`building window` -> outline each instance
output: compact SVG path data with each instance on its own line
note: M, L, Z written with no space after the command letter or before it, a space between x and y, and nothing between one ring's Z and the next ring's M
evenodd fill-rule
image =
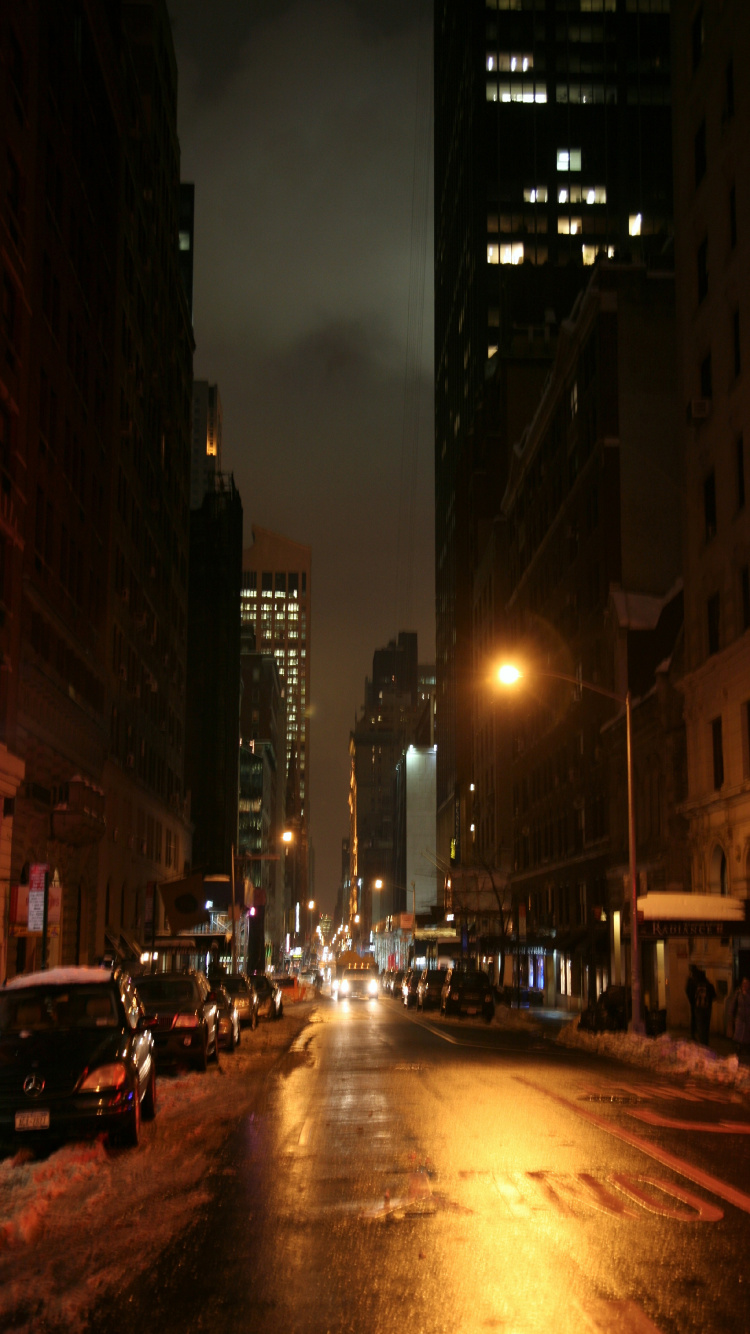
M548 199L548 193L547 186L543 186L525 187L523 193L524 201L528 203L546 203Z
M729 217L730 245L733 250L736 246L737 240L736 194L736 187L733 182L729 192Z
M576 172L581 171L582 157L580 148L575 148L571 149L557 149L557 172Z
M719 652L720 644L720 593L715 593L708 599L707 606L708 650L709 657Z
M694 154L695 188L699 186L706 172L707 161L706 152L706 124L704 118L701 122L694 138Z
M733 351L734 373L735 378L739 377L741 370L741 350L740 327L740 317L739 310L737 307L733 313L732 323L733 339Z
M703 12L701 5L696 12L692 25L692 55L693 71L696 70L701 58L704 48L705 34Z
M744 508L745 502L745 481L744 458L744 439L741 434L737 439L736 444L736 467L737 489L737 503L738 509Z
M629 220L628 227L629 235L633 237L641 235L642 223L642 215L640 212L633 215L629 215Z
M708 400L712 400L712 369L711 354L709 351L701 362L700 371L700 381L701 397Z
M713 771L713 781L714 789L719 790L724 784L724 772L722 726L722 720L720 716L711 722L712 737Z
M559 216L557 222L557 228L558 234L565 235L581 235L582 229L582 219L579 217L563 217Z
M717 526L715 473L713 469L704 480L704 503L705 537L707 543L715 537Z
M699 244L697 252L698 302L703 302L708 292L707 240L706 237Z
M731 58L726 66L725 75L725 95L724 118L729 120L734 114L735 106L733 61Z
M746 564L741 569L740 574L742 617L742 628L743 632L750 629L750 567Z

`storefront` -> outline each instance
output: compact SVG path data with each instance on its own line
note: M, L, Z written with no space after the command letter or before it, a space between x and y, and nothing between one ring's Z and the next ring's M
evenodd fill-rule
M663 1013L667 1028L690 1028L690 1010L686 989L691 964L703 970L717 993L711 1021L712 1032L725 1031L725 1006L741 973L741 965L750 936L746 901L722 895L662 892L646 894L638 899L638 936L641 958L642 995L644 1014Z

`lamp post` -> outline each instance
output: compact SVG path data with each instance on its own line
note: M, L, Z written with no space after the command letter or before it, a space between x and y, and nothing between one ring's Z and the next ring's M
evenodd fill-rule
M633 790L632 739L631 720L631 693L629 689L624 697L606 689L567 674L540 670L534 671L533 676L560 681L592 692L625 706L626 718L626 743L627 765L629 872L631 911L631 1003L632 1011L631 1030L640 1034L644 1031L641 1009L641 994L637 918L637 899L635 817ZM523 678L523 674L518 667L510 663L501 665L497 674L499 683L510 688Z
M311 899L307 903L309 918L308 917L309 925L309 950L310 960L312 957L312 913L315 907L315 901Z
M292 882L292 899L295 915L295 926L297 917L296 908L296 867L297 853L295 847L292 863L292 869L293 873ZM286 847L288 857L294 842L294 832L290 829L285 829L282 834L282 840ZM290 934L294 935L294 931Z

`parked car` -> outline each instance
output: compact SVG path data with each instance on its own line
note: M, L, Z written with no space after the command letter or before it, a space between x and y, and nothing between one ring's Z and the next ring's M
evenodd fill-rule
M218 1014L219 1032L219 1043L232 1053L240 1042L240 1028L239 1015L235 1000L224 986L213 985L209 993L209 999L216 1004Z
M412 967L404 976L401 986L401 993L403 1002L407 1009L417 1004L417 988L421 974L421 970Z
M250 980L243 974L228 974L223 977L221 984L233 999L238 1013L240 1026L248 1026L253 1030L257 1027L258 1017L258 996Z
M495 1006L490 981L486 974L478 970L447 969L441 993L441 1012L446 1015L452 1014L481 1015L489 1022L493 1019Z
M200 1070L206 1070L208 1059L219 1062L219 1019L216 1001L210 999L210 987L204 975L193 970L183 972L175 971L144 975L138 982L139 993L149 1016L155 1017L151 1025L155 1040L159 1064L187 1062Z
M275 979L270 978L264 973L256 973L251 976L250 980L258 996L258 1018L279 1019L283 1016L283 1004L282 991Z
M417 1009L422 1010L433 1008L440 1008L441 1000L441 993L444 977L444 971L438 970L426 969L420 975L417 987Z
M390 991L390 985L393 973L396 970L390 969L384 969L380 976L380 982L381 988L387 995Z
M141 1117L152 1119L156 1114L155 1046L135 985L127 972L105 968L65 967L19 976L0 989L0 1140L50 1141L106 1132L111 1139L134 1147L140 1141Z
M337 995L339 999L357 999L374 1000L378 999L379 989L377 976L374 970L367 968L347 968L340 979Z
M402 999L401 988L405 974L403 970L394 970L389 981L389 992L392 997Z

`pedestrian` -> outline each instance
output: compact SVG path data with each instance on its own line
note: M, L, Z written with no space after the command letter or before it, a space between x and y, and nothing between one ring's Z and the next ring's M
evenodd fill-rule
M717 994L714 987L703 970L697 968L696 973L694 999L695 1021L695 1033L697 1042L707 1046L709 1042L711 1011Z
M729 1036L733 1039L739 1060L750 1057L750 979L746 974L741 980L733 996L730 1008L729 1023Z
M690 1007L690 1034L692 1042L696 1040L696 1020L695 997L697 982L697 977L700 971L695 963L689 966L689 974L685 989L688 999Z

